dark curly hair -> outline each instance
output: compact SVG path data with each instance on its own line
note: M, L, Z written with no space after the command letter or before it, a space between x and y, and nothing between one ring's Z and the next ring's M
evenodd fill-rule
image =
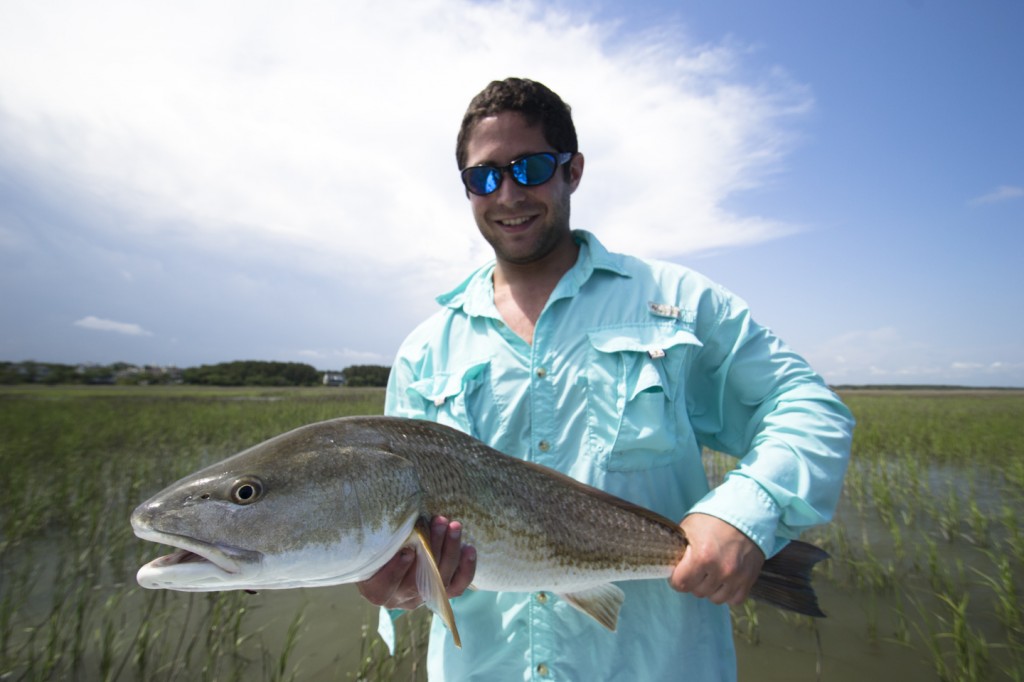
M577 134L572 119L570 106L551 90L539 82L521 78L507 78L501 81L493 81L472 100L463 118L457 139L456 156L458 167L462 171L466 163L468 139L474 127L481 119L510 111L522 114L530 126L540 123L546 141L558 152L578 152Z

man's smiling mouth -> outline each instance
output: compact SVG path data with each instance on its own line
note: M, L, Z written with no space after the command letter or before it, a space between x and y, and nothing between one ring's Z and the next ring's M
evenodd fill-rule
M507 227L516 227L526 223L532 220L532 216L529 216L496 221L501 225Z

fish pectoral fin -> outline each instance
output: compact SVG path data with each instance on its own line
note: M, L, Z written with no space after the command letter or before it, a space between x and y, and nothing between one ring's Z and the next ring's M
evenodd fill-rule
M616 630L618 615L624 599L624 592L618 587L610 582L583 591L571 593L559 593L560 597L582 612L592 617L609 630L614 632Z
M430 532L424 523L417 523L412 534L414 539L413 545L417 556L415 576L417 587L426 606L441 618L452 634L455 645L461 649L461 640L443 580L440 575L436 560L430 547Z

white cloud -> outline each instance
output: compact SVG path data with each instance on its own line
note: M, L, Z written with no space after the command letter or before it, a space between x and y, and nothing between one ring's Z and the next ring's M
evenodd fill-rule
M303 358L308 362L313 362L319 367L332 367L339 368L354 365L366 364L389 365L393 359L391 353L383 353L363 351L349 348L323 350L309 349L298 351L297 355Z
M927 343L907 337L902 330L895 327L881 327L876 329L851 331L830 339L807 354L808 361L831 384L867 384L872 383L911 384L915 383L1017 386L1024 382L1024 356L1019 361L989 360L985 356L1007 351L977 346L967 350L944 345L933 340ZM975 359L964 358L975 354Z
M985 204L1017 199L1024 197L1024 187L1001 185L994 190L986 194L972 200L972 204Z
M795 229L768 218L730 213L723 205L733 194L757 185L778 166L792 140L784 125L810 107L810 96L783 75L766 69L762 83L744 83L736 73L740 47L696 44L671 29L631 37L614 34L614 27L537 3L424 0L401 2L185 2L157 4L110 0L90 4L65 1L8 5L0 34L0 142L23 166L63 181L125 216L116 229L155 241L174 238L199 249L252 251L293 260L296 270L330 272L341 269L397 287L417 282L435 293L490 256L470 219L454 164L454 139L462 112L471 97L491 79L521 74L546 82L572 105L588 162L586 176L574 203L574 225L597 231L610 246L644 255L667 256L770 239Z
M73 322L75 326L98 331L113 332L125 335L134 336L152 336L152 333L144 329L138 324L121 322L100 318L93 316L88 316Z
M969 372L984 375L992 375L997 376L1011 374L1019 374L1024 372L1024 362L1010 362L996 360L998 361L980 362L954 362L950 364L951 371L960 372Z
M987 366L983 363L977 362L969 362L955 361L950 364L950 368L955 371L976 371L984 369ZM994 363L998 365L1000 363Z

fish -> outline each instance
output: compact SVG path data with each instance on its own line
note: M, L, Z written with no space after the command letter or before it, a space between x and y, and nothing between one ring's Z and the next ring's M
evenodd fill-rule
M430 421L384 416L355 416L317 422L283 433L179 480L137 507L129 519L136 537L175 548L138 569L137 581L143 588L185 591L264 590L336 585L367 580L405 546L416 551L416 583L427 606L441 617L461 647L456 621L430 546L429 520L438 515L461 522L464 542L475 547L477 558L473 590L554 593L613 632L625 598L618 581L668 578L686 550L687 538L677 522L543 466L503 454L459 430ZM812 617L824 617L811 583L811 570L829 554L815 546L795 539L766 562L750 593L753 598Z

